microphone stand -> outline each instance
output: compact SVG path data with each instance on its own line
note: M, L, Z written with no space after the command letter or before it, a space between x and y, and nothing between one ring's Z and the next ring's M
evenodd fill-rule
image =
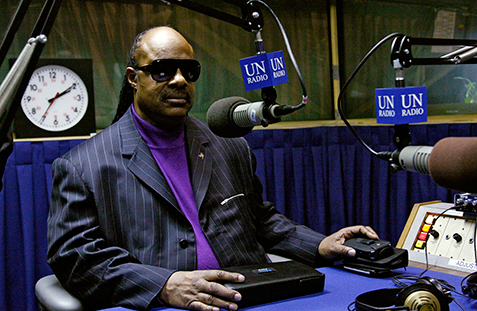
M23 94L34 71L54 22L57 16L62 0L46 0L34 28L30 38L4 80L0 86L0 148L0 179L7 160L11 152L13 142L11 130L11 126L21 101ZM237 17L189 0L167 0L169 2L241 27L248 31L261 30L263 23L263 16L256 2L250 2L247 0L224 0L222 1L241 7L242 17ZM0 66L4 61L8 51L13 41L15 35L31 3L31 0L21 0L13 17L0 47ZM7 146L2 147L3 143Z
M402 35L394 39L391 50L391 63L395 71L395 87L405 87L404 72L404 68L416 65L448 65L471 64L477 64L477 59L473 57L477 55L477 40L453 39L423 38L414 38ZM394 172L400 170L400 164L396 162L396 156L406 147L410 145L412 139L408 124L395 124L395 133L392 140L398 149L392 153L388 153L390 166ZM437 58L417 58L413 57L412 50L412 45L463 45L463 47L457 50Z
M261 89L261 96L264 103L264 107L263 111L264 115L261 126L266 127L270 124L277 123L282 119L273 115L271 111L273 106L278 106L276 102L277 96L277 92L273 86L269 86ZM266 53L261 35L261 31L259 29L256 33L255 48L256 46L257 55L264 54Z
M0 139L3 139L9 131L23 94L43 49L43 46L55 20L62 2L62 0L46 0L44 6L29 40L24 48L25 52L17 60L18 64L16 63L0 87ZM170 0L166 2L172 3L243 28L248 31L259 31L263 26L263 16L258 3L246 0L223 0L223 1L240 7L243 16L238 17L190 0ZM0 64L3 63L9 48L13 41L14 36L22 21L32 0L21 0L19 5L0 48ZM266 96L268 101L273 100L273 92ZM39 45L36 43L43 43Z
M17 8L11 21L9 26L8 26L6 34L0 46L0 65L2 64L12 43L17 30L20 26L23 19L32 0L22 0Z
M257 3L249 0L223 0L223 1L237 6L241 9L242 17L238 17L218 10L199 3L197 1L185 0L167 0L168 3L172 3L176 5L181 6L194 11L240 27L248 31L259 31L263 26L263 16Z
M472 58L477 54L477 40L472 40L424 38L415 38L407 36L399 36L393 41L391 52L391 63L395 71L395 87L405 87L403 68L406 68L415 65L440 65L473 64L477 64L477 59ZM438 58L417 58L413 57L412 50L412 45L464 45L464 47L453 52L442 56ZM409 130L409 124L399 124L395 126L395 132L393 142L400 151L405 147L410 145L412 139Z
M411 134L410 133L409 124L395 124L394 126L395 132L393 136L393 142L397 148L398 152L407 146L409 146L412 140ZM401 63L398 58L401 52L402 51L396 50L396 44L393 44L391 56L391 60L393 67L395 71L395 87L400 88L406 87L405 86L404 71ZM390 161L390 165L393 171L398 171L400 166ZM396 43L397 38L393 43Z
M165 2L176 4L217 19L239 26L248 31L256 33L255 47L258 55L265 53L261 36L261 30L264 24L263 15L259 7L260 4L265 6L275 18L279 27L284 35L283 27L276 16L267 4L260 0L223 0L223 1L240 7L242 14L241 18L223 12L216 9L210 8L195 1L185 0L162 0ZM308 98L301 74L294 59L285 34L284 37L289 52L302 85L303 93L302 102L296 106L285 105L281 106L276 103L277 95L276 91L273 86L262 88L261 96L264 104L262 126L266 127L270 124L281 121L281 116L289 114L305 106Z
M62 0L47 0L44 5L36 23L30 38L4 80L0 86L0 144L2 145L0 149L0 179L5 168L6 162L12 150L13 138L11 134L11 127L13 120L31 76L34 71L43 49L45 43L58 13ZM12 43L16 32L23 19L32 0L22 0L13 17L0 48L0 65L5 60L8 50Z
M401 65L405 68L417 65L446 65L469 64L477 64L477 58L473 58L477 53L477 40L463 39L450 39L428 38L415 38L403 35L396 38L393 43L391 55L392 60L398 60ZM437 58L417 58L413 56L412 49L414 45L428 45L451 46L462 46L464 47L451 53Z
M0 113L0 138L5 137L10 129L12 123L17 110L20 104L23 94L42 52L46 38L49 34L60 7L62 0L47 0L43 7L30 38L21 55L16 61L14 66L7 76L0 89L4 90L4 93L0 93L1 102ZM15 17L12 19L17 23L19 18ZM10 28L9 32L17 30ZM10 35L6 35L11 39L14 38ZM3 86L8 83L13 85ZM23 11L23 5L20 6ZM38 42L43 44L37 44Z

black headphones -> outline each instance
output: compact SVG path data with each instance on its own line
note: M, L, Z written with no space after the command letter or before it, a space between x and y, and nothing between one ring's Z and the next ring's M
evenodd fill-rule
M364 293L358 296L355 301L355 311L365 311L410 310L420 310L425 306L426 308L421 310L444 311L449 311L449 303L454 300L450 292L446 287L441 285L440 281L428 277L418 278L416 283L400 288L390 288L377 290Z
M470 274L463 279L461 283L462 291L463 294L470 298L477 299L477 272L475 272ZM464 285L463 284L466 279L468 284Z

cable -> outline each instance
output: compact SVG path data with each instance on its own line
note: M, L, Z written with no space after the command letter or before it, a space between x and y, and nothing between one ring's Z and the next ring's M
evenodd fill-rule
M439 214L433 221L429 229L429 232L426 237L424 252L425 252L426 265L425 269L418 275L401 275L393 277L392 281L396 285L400 287L404 287L412 285L404 281L409 280L414 281L414 283L421 281L423 279L429 279L429 277L422 277L429 269L428 253L427 249L429 236L437 220L446 213L450 210L457 210L459 207L455 205L448 208ZM443 279L433 279L436 283L444 289L461 296L466 296L466 295L456 290L456 288ZM465 311L465 309L453 296L452 299L461 309ZM477 271L465 277L461 282L461 289L465 280L471 276L477 273ZM474 241L477 233L477 229L475 227L474 234ZM474 255L476 251L475 242L474 243Z
M388 160L389 158L389 152L378 152L374 151L371 147L367 145L348 121L345 116L343 109L343 95L346 89L352 80L364 64L371 56L376 50L389 40L399 36L404 36L399 33L392 33L382 39L368 52L355 69L350 76L343 86L338 97L338 110L341 117L344 122L351 131L358 141L370 152L375 156L381 159Z
M476 298L470 295L472 294L466 294L464 291L464 282L470 278L477 275L477 272L473 272L463 278L460 285L461 286L462 296L475 299Z
M474 260L477 266L477 245L476 247L477 240L476 242L477 234L477 217L476 215L475 221L476 221L474 225L474 238L473 236L474 242Z
M474 248L474 260L477 267L477 248L476 244L477 228L477 217L475 218L476 222L474 225L474 231L473 235L474 245L473 250ZM477 275L477 272L474 272L469 274L463 278L460 285L461 287L462 292L463 295L468 297L468 296L464 294L463 285L464 287L464 282L470 278L471 277Z
M432 223L429 229L429 231L426 237L425 244L424 252L425 252L426 267L424 271L419 274L419 276L421 276L426 272L429 270L428 253L427 249L428 245L429 234L432 230L437 220L443 215L450 210L456 210L457 208L457 206L453 205L455 206L450 207L445 210L435 218L434 218Z
M399 287L404 288L420 282L425 283L430 283L434 285L438 290L442 291L445 296L446 294L446 290L449 294L449 298L459 306L461 310L465 311L465 308L449 293L451 292L462 296L464 295L456 290L454 286L453 286L445 280L441 279L437 279L428 277L422 277L421 274L419 276L413 275L402 275L396 276L392 278L393 283ZM414 281L410 283L406 283L405 280ZM441 288L439 290L438 286Z
M475 218L474 231L473 242L474 254L474 261L477 266L477 248L476 244L477 230L477 215Z
M432 223L429 229L429 231L426 237L424 250L425 256L425 269L418 275L405 274L393 277L393 283L401 287L410 285L402 280L412 280L415 282L417 282L424 278L428 278L423 276L429 269L428 251L427 250L429 236L437 220L447 212L450 210L454 210L458 207L454 205L454 206L448 208L442 212L435 218L434 218ZM450 291L458 293L453 286L448 283L448 282L444 280L436 279L442 287L444 287Z
M285 30L280 21L278 17L271 8L271 7L261 0L251 0L247 3L253 2L257 2L264 6L270 13L274 18L281 32L286 45L287 51L292 62L299 79L302 89L303 94L302 97L302 101L299 105L295 106L288 106L280 107L285 110L291 110L287 114L299 109L303 108L307 103L308 97L306 88L299 68L295 58Z
M432 231L434 225L438 219L448 211L451 210L457 210L460 208L459 207L455 205L445 210L434 219L429 229L429 233ZM428 257L428 253L427 248L428 244L429 234L426 237L425 245L425 249L426 269L418 275L420 276L418 277L422 277L423 274L428 271L429 267ZM477 229L477 221L474 227L474 259L477 266L477 248L475 244L476 244ZM473 275L477 275L477 272L473 272L475 273L471 273L463 278L461 282L461 289L462 287L464 282ZM451 290L451 291L462 296L466 296L466 295L455 290L455 288ZM463 307L459 305L461 308Z
M400 275L399 276L395 276L392 280L394 284L398 286L403 288L418 282L422 280L428 280L432 279L434 281L443 288L450 291L456 292L455 287L446 281L442 279L438 279L427 277L423 277L420 275ZM408 280L413 282L411 283L406 283L405 280Z

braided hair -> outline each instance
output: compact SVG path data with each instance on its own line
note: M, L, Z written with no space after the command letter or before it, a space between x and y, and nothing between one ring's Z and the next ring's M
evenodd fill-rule
M127 76L125 73L123 80L122 87L120 91L119 101L116 114L112 122L113 124L120 119L126 112L134 100L134 89L130 84ZM127 64L127 67L134 67L138 65L135 58L136 52L140 45L142 38L150 29L147 29L136 36L129 52Z

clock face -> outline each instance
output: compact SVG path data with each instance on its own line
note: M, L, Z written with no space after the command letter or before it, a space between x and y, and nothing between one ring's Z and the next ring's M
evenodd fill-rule
M23 95L21 105L23 111L27 118L36 126L44 130L54 132L64 131L73 127L84 117L88 106L88 94L86 86L80 77L73 71L69 68L57 65L46 65L35 70Z

